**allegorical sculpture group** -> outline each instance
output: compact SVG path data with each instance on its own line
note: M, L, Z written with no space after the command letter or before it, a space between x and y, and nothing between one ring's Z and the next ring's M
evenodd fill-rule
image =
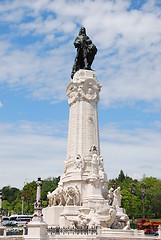
M86 29L83 27L82 27L79 32L79 34L76 38L74 42L75 49L76 47L77 49L77 54L74 63L71 75L71 78L73 78L74 74L80 69L84 69L91 70L91 66L95 56L97 52L97 48L96 47L92 42L88 36L86 34Z
M69 220L72 222L73 226L98 226L100 223L100 218L102 223L103 224L107 227L116 228L120 228L126 230L130 228L129 217L125 214L119 215L121 216L116 216L116 209L120 207L121 205L121 201L120 186L116 189L110 188L109 192L108 193L107 199L109 206L109 207L105 208L101 208L99 212L98 210L97 212L93 209L89 209L89 213L80 212L79 216L75 218ZM67 205L74 206L78 206L81 204L80 199L80 193L78 188L76 184L72 186L64 188L60 185L52 192L48 192L47 198L49 199L49 205L50 207L55 206L62 206ZM113 207L109 209L110 206L112 206ZM109 214L110 216L110 222L109 219Z
M52 192L48 192L47 198L49 199L49 206L57 206L72 205L76 206L80 205L80 193L78 188L76 184L73 186L72 186L64 188L60 185L51 193Z

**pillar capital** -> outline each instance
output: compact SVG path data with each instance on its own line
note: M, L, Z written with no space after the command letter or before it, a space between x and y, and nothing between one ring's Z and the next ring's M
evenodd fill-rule
M67 89L68 101L70 106L74 103L78 101L97 102L99 101L99 93L101 89L101 87L99 83L97 82L95 72L87 70L79 70L74 76L74 77L70 83L68 84Z

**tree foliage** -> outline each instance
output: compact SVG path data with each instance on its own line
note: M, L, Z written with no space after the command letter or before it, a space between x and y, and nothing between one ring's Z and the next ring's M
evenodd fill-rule
M25 185L22 190L20 190L16 188L11 188L10 186L6 186L2 188L3 200L2 207L5 215L10 214L15 214L13 213L21 214L22 212L22 203L23 205L23 213L26 214L33 214L34 210L34 204L36 197L36 193L37 189L36 180ZM58 185L59 180L60 182L60 177L57 177L53 178L48 178L44 180L42 180L42 188L41 195L43 206L46 207L47 205L47 194L50 190L51 193ZM23 196L23 201L22 199Z
M6 186L4 187L3 187L1 191L3 192L3 199L9 201L7 202L11 203L17 198L18 197L16 196L20 194L20 190L14 187Z
M142 180L139 181L130 177L125 175L121 169L119 176L117 177L119 178L109 180L109 188L111 187L116 188L119 186L121 187L122 203L122 207L125 208L127 215L131 218L135 217L133 218L143 217L143 205L144 203L145 215L145 216L150 217L157 217L157 218L161 217L161 180L153 177L146 177L144 176ZM145 190L145 194L144 199L141 190L144 186Z

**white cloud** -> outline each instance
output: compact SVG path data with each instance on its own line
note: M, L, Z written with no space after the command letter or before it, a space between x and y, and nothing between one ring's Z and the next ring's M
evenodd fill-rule
M65 95L65 89L68 81L69 83L71 66L70 62L72 59L69 53L70 49L68 44L62 45L59 49L55 50L51 50L52 54L47 52L43 57L38 56L39 49L33 49L19 50L9 49L11 48L6 49L6 54L3 52L0 54L3 60L0 69L1 74L0 75L0 82L2 83L7 82L13 89L17 89L26 88L31 92L34 97L39 99L60 100L64 99ZM65 59L64 54L67 54Z
M13 0L12 4L7 1L0 4L0 17L1 25L5 24L6 30L0 37L0 84L5 84L16 91L26 90L27 94L37 99L46 99L54 103L65 98L65 89L70 79L70 74L76 52L73 45L74 39L78 33L80 24L87 28L87 34L98 47L98 51L92 68L96 69L98 81L103 85L101 96L101 103L106 107L143 101L149 104L149 111L154 110L158 112L161 108L161 70L160 66L161 58L161 8L157 6L153 0L148 0L140 10L134 9L128 11L131 1L126 0L114 1L69 1L31 0L25 1ZM63 170L63 164L66 152L66 137L58 137L61 128L59 123L55 129L52 125L24 122L19 122L16 126L12 124L0 125L1 136L0 141L0 162L2 162L1 185L12 184L13 177L17 174L16 185L21 186L24 179L33 180L39 176L44 177L59 175ZM149 175L153 172L156 177L160 177L160 147L161 138L160 134L153 130L139 128L132 131L127 129L121 130L115 126L108 126L101 132L101 147L105 162L105 167L110 178L117 176L121 168L131 177L140 177L144 174ZM156 127L160 128L160 121L155 121Z
M153 130L145 129L136 129L132 130L124 129L119 129L115 126L109 125L101 130L101 145L102 153L104 160L105 168L109 178L113 178L117 177L121 169L128 175L133 178L140 179L144 174L147 176L151 176L155 177L160 178L160 173L161 169L160 165L161 157L161 133Z
M161 21L160 17L161 9L155 5L155 1L148 1L143 5L141 10L133 9L129 11L130 1L60 1L54 1L42 0L38 3L31 1L23 2L19 0L11 2L13 4L1 4L1 18L2 22L8 21L13 30L11 36L16 38L25 34L26 38L36 37L34 45L26 45L23 50L9 43L7 48L6 42L6 50L1 50L1 55L2 63L0 67L1 76L0 81L7 81L13 88L23 87L27 88L32 93L34 97L41 99L62 100L64 91L67 83L70 78L70 72L73 64L74 56L74 48L71 40L75 38L78 32L77 24L81 24L87 27L87 33L98 47L98 53L95 59L93 68L97 70L98 80L103 84L102 101L105 106L121 102L124 104L129 101L148 101L159 102L161 107L161 89L158 87L161 83L161 72L159 64L161 60ZM27 21L21 21L27 17L32 20ZM41 40L37 37L42 36ZM18 24L14 24L15 20ZM14 28L16 33L14 35Z
M0 100L0 109L3 105L1 101Z
M25 180L31 181L35 180L40 176L43 178L58 176L63 173L67 147L67 135L61 137L57 137L57 132L64 132L63 123L58 123L61 125L47 125L38 123L24 122L20 122L15 124L0 124L0 158L1 166L0 171L1 179L0 188L8 184L12 186L22 187ZM135 129L132 131L127 130L129 129L120 130L114 125L110 125L101 129L101 153L103 156L105 169L109 179L117 177L121 169L130 176L134 178L141 178L144 173L147 176L154 176L160 178L160 173L161 169L160 165L161 147L161 134L148 129Z
M0 159L1 165L0 172L1 180L0 184L0 188L8 184L12 186L16 186L22 188L26 177L28 181L36 180L39 176L43 178L60 176L59 175L63 172L64 162L66 156L67 142L67 138L51 136L51 132L55 129L51 126L39 125L37 122L37 129L39 126L39 130L34 131L35 125L30 123L19 123L15 124L1 124L0 127ZM50 133L48 132L50 127ZM28 128L26 127L28 124Z

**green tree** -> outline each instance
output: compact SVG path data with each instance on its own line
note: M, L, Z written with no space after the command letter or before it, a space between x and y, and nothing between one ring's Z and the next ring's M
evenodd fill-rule
M24 197L23 203L24 209L24 213L27 214L33 214L34 210L34 203L36 199L36 194L37 188L36 181L33 181L25 185L21 192L19 199L20 202L22 202L21 197Z
M123 170L121 170L119 174L118 179L119 182L123 182L125 180L125 176L123 172Z
M46 200L47 199L47 195L49 191L51 192L56 189L60 180L60 177L56 177L54 178L48 178L42 181L42 192L41 197L42 195L42 200Z
M161 193L157 193L153 198L151 202L152 211L156 218L161 217Z
M2 203L2 207L4 215L6 215L6 217L11 210L11 207L9 202L7 200L3 200Z
M3 187L1 191L2 191L3 197L3 199L9 201L7 202L11 203L18 197L16 196L20 194L20 190L14 187L6 186L4 187Z

